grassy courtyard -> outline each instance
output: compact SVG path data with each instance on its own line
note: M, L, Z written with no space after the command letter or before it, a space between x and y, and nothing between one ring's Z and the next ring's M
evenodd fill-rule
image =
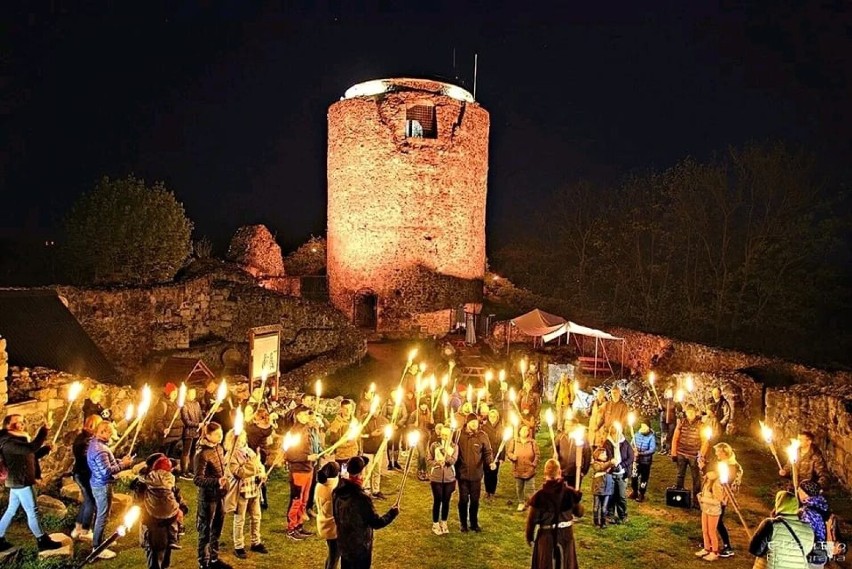
M507 505L513 490L510 468L501 469L497 499L483 505L481 514L482 534L459 534L455 511L451 509L451 535L438 537L430 532L431 497L428 485L411 478L407 484L400 517L389 527L377 533L374 562L375 567L520 569L529 566L529 551L523 536L525 514L515 512L515 504ZM700 567L707 564L691 555L699 546L701 532L698 512L670 509L662 501L664 490L674 478L673 462L658 456L653 467L650 499L642 504L631 502L629 525L613 526L601 531L594 528L588 515L575 528L581 567ZM263 535L271 554L264 556L255 554L240 562L233 557L229 515L223 537L223 558L239 567L321 567L325 556L325 543L316 537L294 544L284 534L288 489L284 472L273 475L270 491L270 509L264 514ZM765 515L777 485L771 457L749 439L733 439L733 443L747 474L740 502L746 520L752 530ZM39 561L34 558L33 541L22 518L13 525L8 537L18 544L27 546L22 567L72 567L71 561ZM115 549L121 553L115 560L97 563L104 567L127 569L144 567L144 556L133 535L123 539ZM737 556L717 562L732 568L751 568L752 560L745 550L748 539L733 512L727 519ZM184 549L175 552L172 566L187 569L195 566L195 531L190 521L183 541ZM852 509L848 496L831 495L832 504L847 520ZM399 485L401 474L391 474L384 479L384 492L392 497ZM191 483L181 483L192 509L189 520L193 520L195 491ZM69 529L73 523L70 513L67 520L46 520L52 529ZM549 440L539 437L543 453L548 453ZM376 503L380 513L389 507L391 500Z

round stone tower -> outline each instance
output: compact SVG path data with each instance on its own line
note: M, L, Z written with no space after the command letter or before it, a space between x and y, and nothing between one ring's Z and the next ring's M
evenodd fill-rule
M487 184L489 115L466 90L452 84L422 79L397 78L365 82L352 87L328 110L328 188L327 269L331 302L362 327L388 331L447 332L456 317L453 311L463 307L472 312L481 301L485 262L485 215Z

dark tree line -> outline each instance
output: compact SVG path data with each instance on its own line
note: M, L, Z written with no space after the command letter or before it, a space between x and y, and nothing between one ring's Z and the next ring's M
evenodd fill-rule
M850 312L849 198L840 186L824 177L811 155L779 144L753 144L702 163L688 157L666 171L630 175L617 189L601 188L585 181L557 190L527 235L496 252L491 262L514 281L539 293L564 299L577 311L570 316L602 324L621 325L707 343L788 356L812 361L849 363L852 344L848 323Z

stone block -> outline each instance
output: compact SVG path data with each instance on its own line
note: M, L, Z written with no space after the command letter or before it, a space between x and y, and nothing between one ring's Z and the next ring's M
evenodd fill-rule
M67 508L63 502L50 496L42 494L37 497L37 505L40 513L52 515L60 518L64 518L68 512Z
M62 547L54 550L43 551L38 554L40 558L51 557L66 556L70 557L73 553L73 541L68 535L61 533L53 533L49 535L52 540L62 543Z
M65 484L61 487L60 492L60 496L65 499L72 501L80 505L83 501L83 496L81 491L79 487L76 483L72 482L69 484Z

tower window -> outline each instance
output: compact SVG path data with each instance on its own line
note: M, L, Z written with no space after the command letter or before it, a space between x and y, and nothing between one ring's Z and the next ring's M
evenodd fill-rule
M435 109L433 105L419 104L407 108L406 115L406 137L415 138L426 138L433 139L437 138L437 122Z

